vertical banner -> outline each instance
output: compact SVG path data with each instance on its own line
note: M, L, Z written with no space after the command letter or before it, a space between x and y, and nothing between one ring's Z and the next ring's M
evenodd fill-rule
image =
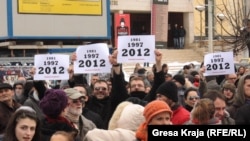
M118 42L117 44L118 38L118 36L123 36L130 35L130 15L128 14L117 14L119 13L115 14L114 20L115 24L114 22L115 34L114 33L115 37L115 46L117 49Z
M156 43L155 42L156 48L167 48L168 34L168 0L153 0L151 14L151 34L154 35L155 35L155 39Z

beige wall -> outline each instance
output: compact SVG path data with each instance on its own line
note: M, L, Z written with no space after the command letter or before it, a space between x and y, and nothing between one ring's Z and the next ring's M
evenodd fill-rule
M184 13L183 17L184 19L183 21L185 29L189 29L187 30L186 31L186 39L185 46L188 46L188 44L193 43L194 39L194 31L193 33L194 27L194 18L193 14L195 13L191 12L189 13Z
M133 12L150 12L151 10L151 0L114 0L112 1L116 1L118 5L111 5L111 11L118 11L120 10ZM193 12L193 0L169 0L169 12Z
M169 0L169 12L179 12L184 13L183 19L184 23L184 26L187 32L186 39L186 44L192 43L194 39L194 21L193 14L194 16L193 9L194 9L193 4L193 0ZM111 11L114 12L118 12L120 11L134 13L132 12L139 13L141 12L150 13L151 9L151 4L152 0L111 0ZM112 1L116 3L118 5L112 5Z
M193 0L169 0L169 12L193 12Z
M132 11L141 12L150 12L151 8L151 3L150 1L152 0L114 0L116 1L118 5L111 5L111 11L115 12L118 11L122 10L125 11L134 12Z

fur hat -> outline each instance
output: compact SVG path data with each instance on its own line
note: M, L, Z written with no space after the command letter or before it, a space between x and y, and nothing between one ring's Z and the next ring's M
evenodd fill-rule
M175 102L179 101L178 100L178 89L175 83L171 81L167 81L167 82L162 83L158 88L156 92L157 93L161 94L165 96Z
M182 85L185 85L185 77L182 75L178 74L174 76L173 79L174 80L178 82Z
M151 102L146 105L144 110L143 114L146 120L147 125L150 122L154 116L162 112L166 112L170 113L170 117L172 117L172 113L173 115L172 111L167 103L159 100L155 100Z
M25 82L26 81L21 80L17 80L14 84L13 86L14 90L17 85L22 85L24 88Z
M225 82L227 83L224 84L222 89L224 90L225 89L229 89L234 95L236 92L236 86L234 84L230 83Z
M68 100L66 94L63 90L59 89L48 89L45 93L45 95L40 102L40 107L44 114L48 116L49 117L53 118L57 118L66 107L68 103Z

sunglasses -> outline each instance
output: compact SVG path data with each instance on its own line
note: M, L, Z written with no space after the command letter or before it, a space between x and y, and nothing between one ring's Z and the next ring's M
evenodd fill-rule
M108 89L104 87L95 87L94 90L99 91L106 91Z
M198 100L200 98L196 96L193 97L189 97L189 101L190 99L191 101L195 99L196 100Z
M71 101L74 103L79 103L77 102L84 103L85 102L84 98L78 98L80 99L75 99Z

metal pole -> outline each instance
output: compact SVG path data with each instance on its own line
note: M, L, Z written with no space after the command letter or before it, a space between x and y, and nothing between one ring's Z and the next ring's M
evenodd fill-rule
M200 11L200 49L202 46L202 11Z
M223 32L222 29L222 19L221 22L221 48L223 52L224 50L224 45L222 35L223 37L222 32Z
M212 10L212 3L213 5L212 0L208 0L208 37L209 41L208 43L209 47L208 45L209 51L209 53L213 53L214 52L213 47L213 27L212 23L213 23L212 19L213 15Z

